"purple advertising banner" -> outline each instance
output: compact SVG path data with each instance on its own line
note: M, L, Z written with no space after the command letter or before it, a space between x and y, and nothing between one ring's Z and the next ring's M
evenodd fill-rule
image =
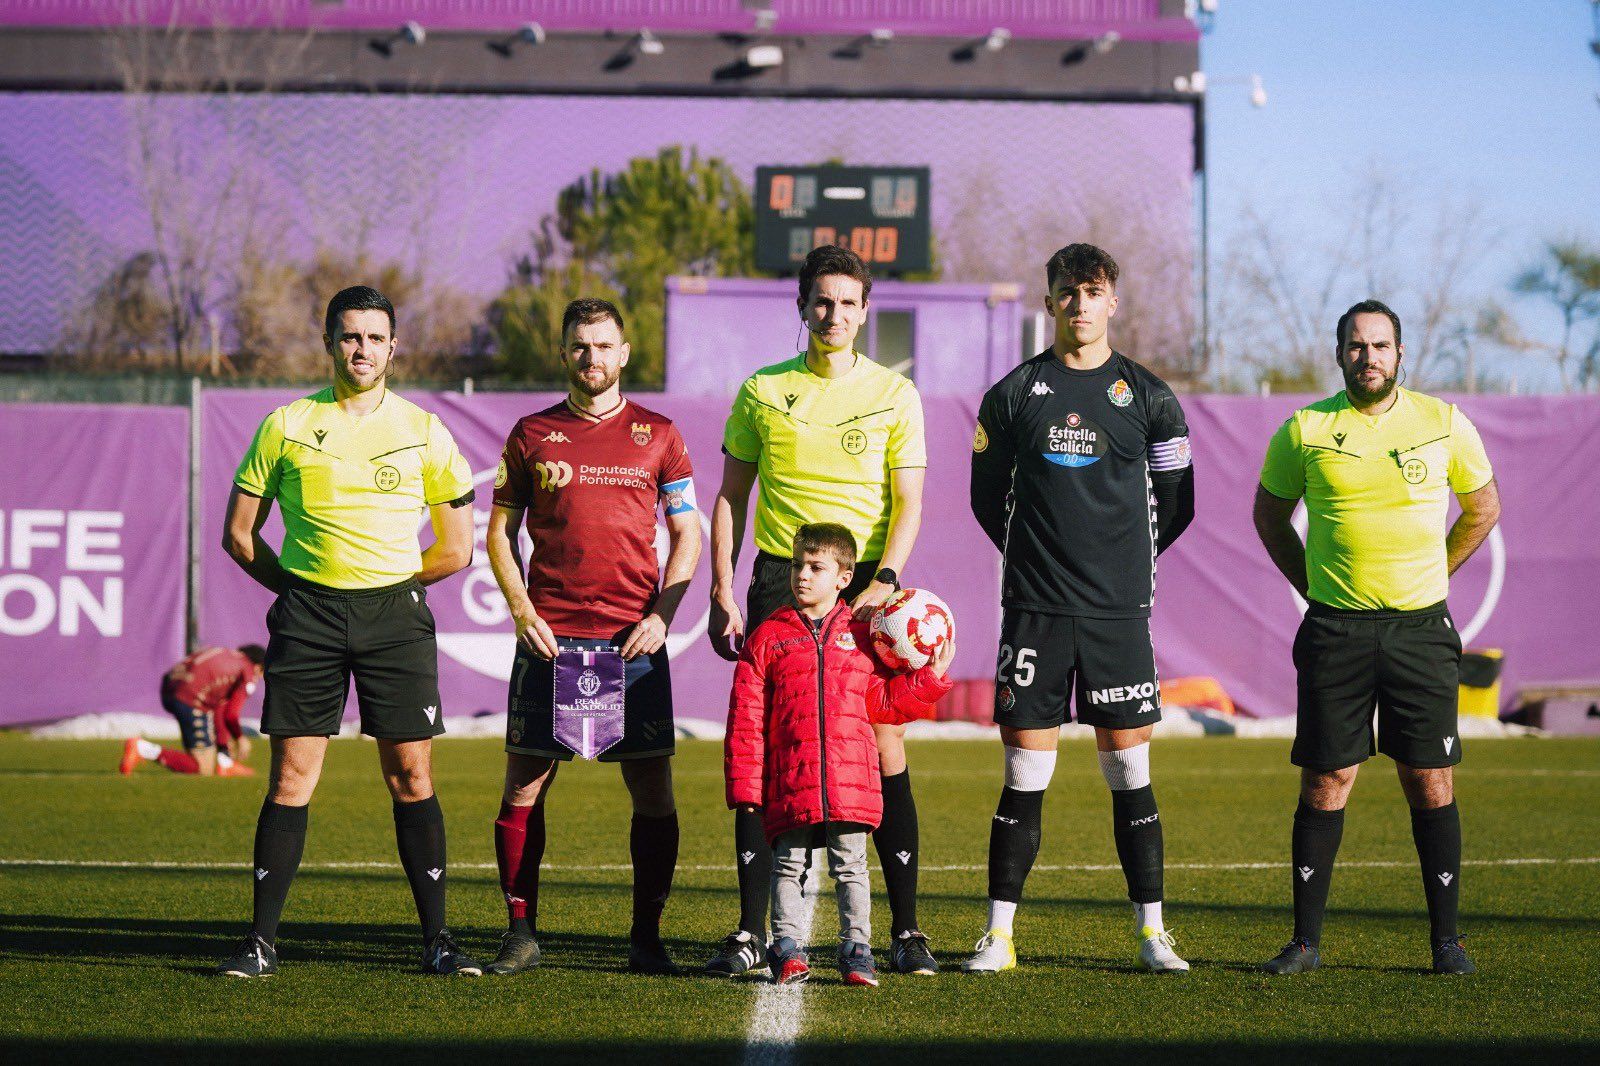
M1497 531L1452 581L1450 605L1467 645L1505 650L1504 699L1509 702L1521 684L1600 678L1600 649L1589 610L1576 590L1600 588L1600 477L1585 458L1600 454L1600 404L1591 398L1457 397L1481 431L1500 484L1504 511ZM1217 677L1244 713L1271 717L1294 712L1294 674L1289 652L1302 607L1260 547L1249 515L1266 442L1283 419L1309 397L1184 396L1191 429L1197 475L1197 519L1160 564L1153 624L1161 676ZM479 543L471 568L441 584L429 599L439 623L441 679L447 715L503 710L512 654L510 623L482 548L492 477L505 434L518 417L557 401L552 394L415 394L410 398L441 415L467 455L481 491L475 508ZM967 480L975 400L928 397L925 404L930 462L921 535L907 573L908 583L932 588L952 605L958 626L957 678L980 679L990 676L998 633L998 557L969 514ZM202 640L223 644L262 639L268 598L220 550L220 523L234 466L260 419L294 392L208 392L204 409ZM709 562L704 558L669 637L679 715L721 720L732 668L713 654L706 638ZM656 394L637 399L677 422L691 451L701 504L708 509L721 476L720 437L728 400ZM738 583L742 595L752 551L747 542ZM274 518L268 538L281 536Z
M7 694L0 702L0 726L45 721L86 713L157 710L160 677L183 653L185 614L187 412L180 408L97 405L6 405L0 418L0 453L6 457L6 476L0 480L0 672Z

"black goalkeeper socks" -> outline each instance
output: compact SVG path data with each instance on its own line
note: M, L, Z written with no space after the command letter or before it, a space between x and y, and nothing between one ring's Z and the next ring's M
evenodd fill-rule
M661 915L670 892L678 856L680 837L678 815L674 812L662 817L633 816L630 831L630 851L633 867L633 913L630 937L634 943L652 943L659 940Z
M308 807L293 807L276 803L268 799L259 812L253 852L254 879L252 931L269 943L275 942L278 926L288 893L302 857L308 820Z
M1313 808L1301 801L1294 815L1291 855L1294 911L1294 936L1319 946L1335 858L1341 842L1345 817L1344 810L1326 811Z
M443 814L435 795L422 800L411 802L394 801L393 812L399 855L415 900L424 941L429 942L444 928L446 885L446 840Z
M1413 836L1420 863L1433 940L1434 944L1458 935L1459 881L1462 847L1459 814L1456 804L1452 802L1444 807L1425 810L1411 809L1411 818Z
M1021 791L1005 786L992 821L988 869L989 899L1013 903L1020 902L1025 881L1035 861L1040 847L1043 791Z
M880 827L872 834L882 870L891 912L891 935L895 936L918 927L916 908L919 830L917 812L907 769L898 774L882 778L883 815Z
M740 898L740 929L755 937L763 945L766 941L766 922L773 864L772 851L766 838L761 810L752 811L735 810L736 863Z
M1136 789L1111 791L1115 844L1124 874L1130 900L1138 904L1157 903L1163 900L1164 837L1152 786L1147 785Z

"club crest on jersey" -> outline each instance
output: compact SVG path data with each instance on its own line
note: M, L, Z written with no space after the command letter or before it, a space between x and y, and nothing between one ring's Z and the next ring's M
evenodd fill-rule
M1133 397L1132 391L1124 379L1120 378L1107 388L1107 394L1110 401L1113 405L1119 408L1127 407L1132 401Z
M985 429L980 421L976 425L973 441L972 448L974 453L982 453L989 447L989 439Z
M1048 426L1045 433L1043 458L1056 465L1072 468L1089 466L1106 454L1108 447L1105 433L1101 428L1075 411Z
M651 442L653 434L653 426L648 423L632 423L631 428L632 438L635 444L642 447L647 445Z
M1009 685L1002 685L998 691L997 696L997 703L1002 711L1009 711L1014 707L1016 700L1014 692Z
M841 439L841 446L846 453L853 456L862 454L866 450L868 442L867 434L859 429L850 429L844 433Z
M853 632L847 629L839 633L835 641L838 647L844 650L856 650L857 644Z
M1425 481L1428 475L1427 467L1424 461L1418 458L1413 458L1405 461L1402 467L1402 475L1405 481L1413 485L1418 485Z
M496 489L503 488L507 482L508 478L508 467L503 455L497 467L494 483Z

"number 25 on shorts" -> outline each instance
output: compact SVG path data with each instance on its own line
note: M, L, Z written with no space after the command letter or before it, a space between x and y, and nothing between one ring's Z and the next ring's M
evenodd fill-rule
M1019 687L1027 687L1033 682L1035 667L1032 657L1036 655L1036 649L1023 647L1015 650L1008 644L1001 644L996 679L999 684L1011 683Z

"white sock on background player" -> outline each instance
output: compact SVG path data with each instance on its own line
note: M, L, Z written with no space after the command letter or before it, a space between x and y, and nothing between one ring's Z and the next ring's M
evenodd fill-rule
M146 739L139 738L136 743L138 753L141 758L147 761L156 761L162 750L160 746Z

